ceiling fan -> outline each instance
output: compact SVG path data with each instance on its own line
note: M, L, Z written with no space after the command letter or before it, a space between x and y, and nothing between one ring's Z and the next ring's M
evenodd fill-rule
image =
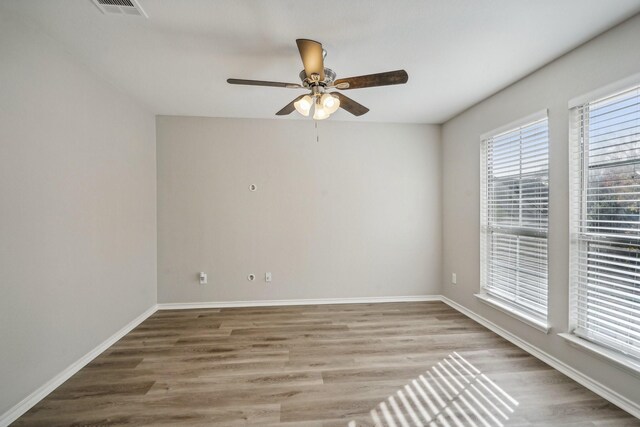
M297 39L296 43L305 69L299 73L302 84L240 79L231 78L226 81L231 84L260 86L277 87L295 89L307 89L311 91L307 94L299 96L275 114L278 115L287 115L296 110L304 116L309 116L312 108L314 109L313 120L322 120L327 118L340 107L357 117L367 113L369 109L334 89L342 90L355 89L398 84L405 84L408 80L408 75L405 70L399 70L381 73L345 78L336 80L336 74L333 70L324 67L324 59L327 53L319 42L306 39Z

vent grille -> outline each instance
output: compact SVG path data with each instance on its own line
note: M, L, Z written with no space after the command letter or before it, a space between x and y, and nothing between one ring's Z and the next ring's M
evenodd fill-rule
M141 16L148 17L147 15L140 5L137 0L91 0L94 5L104 14L126 15L135 16Z
M135 7L133 4L130 0L98 0L98 3L102 5L103 5L123 6L128 7Z

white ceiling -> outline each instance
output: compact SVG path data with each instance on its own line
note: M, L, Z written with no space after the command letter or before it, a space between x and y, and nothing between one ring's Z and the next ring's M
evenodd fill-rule
M290 89L232 86L225 83L228 77L295 82L302 67L295 43L295 38L310 38L320 41L328 52L324 65L337 71L338 78L401 69L407 70L410 79L407 85L344 91L348 95L372 110L364 116L356 118L341 110L331 119L388 122L440 123L598 34L640 11L640 0L404 0L333 0L313 1L291 0L139 0L150 18L104 15L88 0L4 0L0 6L32 21L106 79L146 105L156 114L227 117L276 118L273 114L301 92ZM295 112L289 118L300 118Z

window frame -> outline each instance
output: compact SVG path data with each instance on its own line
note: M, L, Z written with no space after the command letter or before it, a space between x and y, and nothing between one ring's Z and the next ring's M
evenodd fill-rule
M547 289L546 312L544 316L527 308L506 299L501 298L488 292L489 258L488 249L491 232L489 226L488 187L489 183L487 157L487 144L488 140L510 131L533 124L542 120L546 120L547 130L547 170L548 182L550 182L549 171L549 125L548 110L544 109L480 135L480 231L480 292L475 295L479 301L505 313L544 333L548 333L550 329L548 322L549 306L548 286L549 282L548 274L549 264L547 258ZM546 233L544 233L548 255L549 251L549 212L550 186L548 186L547 207L547 218ZM526 232L517 235L528 236L532 233Z

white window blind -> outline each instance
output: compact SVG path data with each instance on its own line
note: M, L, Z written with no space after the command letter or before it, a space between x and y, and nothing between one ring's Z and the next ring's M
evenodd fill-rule
M572 326L574 334L633 357L640 358L640 85L628 90L577 106L572 110L571 149L571 234Z
M548 123L545 111L508 130L483 137L481 143L481 282L482 292L507 304L517 311L546 321L548 277L547 255L548 207Z

